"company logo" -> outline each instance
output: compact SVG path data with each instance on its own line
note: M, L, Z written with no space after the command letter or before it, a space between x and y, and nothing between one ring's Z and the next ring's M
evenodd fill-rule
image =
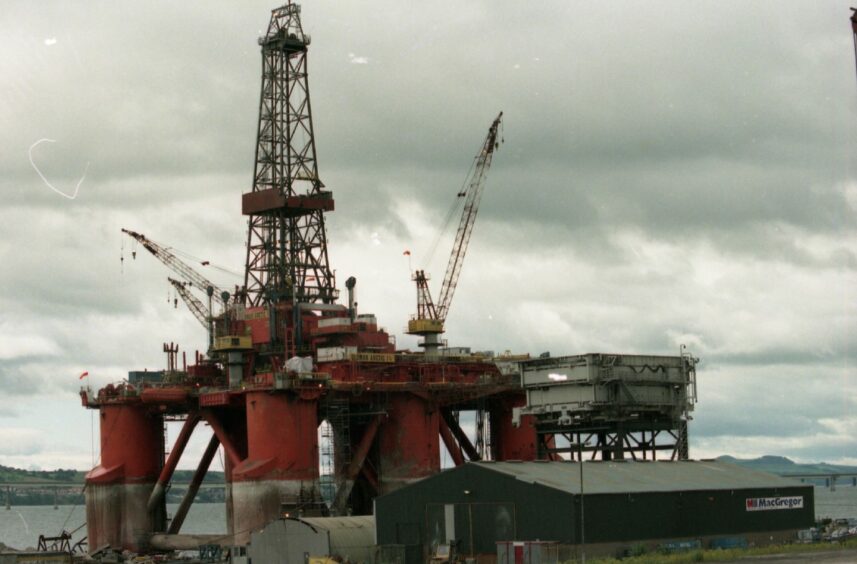
M787 497L748 498L746 498L746 511L753 511L776 510L787 509L800 509L804 507L803 500L803 496L791 496Z

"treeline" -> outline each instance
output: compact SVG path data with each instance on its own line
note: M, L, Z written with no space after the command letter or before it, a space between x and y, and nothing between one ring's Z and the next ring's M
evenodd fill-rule
M11 506L23 506L80 505L85 504L85 495L82 488L78 490L61 489L55 492L49 488L27 488L9 491L0 491L0 504L5 507L7 503ZM195 499L195 503L221 503L225 501L225 488L206 488L199 491ZM177 487L168 491L166 498L167 503L180 503L187 489Z
M0 465L0 486L4 483L48 483L52 482L63 483L84 483L86 472L72 469L62 469L46 471L38 470L26 470ZM224 473L217 471L209 471L205 477L204 484L224 484ZM176 470L173 477L175 482L190 482L194 474L194 470Z
M62 469L45 471L37 470L26 470L0 465L0 505L75 505L83 504L85 500L83 489L86 472L72 469ZM201 488L194 501L201 503L222 503L225 499L225 490L221 488ZM168 491L166 499L168 503L180 503L186 491L185 485L177 485ZM176 470L173 477L173 482L189 483L195 471L190 470ZM224 472L209 471L204 481L205 484L224 484ZM63 484L79 483L81 487L55 487L50 483ZM34 484L24 488L6 487L2 484Z
M48 471L34 470L26 470L0 465L0 484L12 482L61 482L65 483L72 482L83 482L85 474L85 472L71 469L61 469Z

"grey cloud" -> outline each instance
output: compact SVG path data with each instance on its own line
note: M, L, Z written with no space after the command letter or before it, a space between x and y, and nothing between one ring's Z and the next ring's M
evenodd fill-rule
M46 391L44 384L48 383L48 378L44 374L33 373L29 364L33 360L37 361L40 359L31 359L24 361L0 361L0 388L6 396L27 396Z
M844 362L854 363L857 359L857 350L844 344L837 343L836 349L814 350L814 344L808 344L804 349L775 347L749 352L735 352L713 353L709 354L706 359L708 364L716 367L720 365L730 366L734 365L741 366L753 365L774 367L779 365L804 366L811 371L816 367L821 366L840 365Z
M783 366L810 374L853 362L853 346L829 332L853 333L854 308L835 308L830 294L844 291L856 266L854 214L840 187L854 178L855 121L853 51L847 26L848 4L760 3L735 8L661 3L622 8L548 1L537 6L503 3L380 4L304 3L304 24L313 37L309 66L321 179L334 191L338 210L327 217L333 267L358 271L367 308L374 294L381 320L396 331L408 315L385 295L412 293L403 262L344 256L365 250L356 238L376 231L417 253L426 250L415 223L440 224L496 111L505 110L505 142L496 156L449 326L450 341L482 348L576 353L599 349L670 353L683 334L698 340L708 371L760 370L781 385ZM255 37L266 24L271 4L259 1L237 7L229 3L141 3L130 5L11 2L0 27L4 52L0 98L0 185L5 204L0 216L0 309L16 323L32 319L56 340L65 356L38 360L40 367L3 364L3 381L17 394L31 394L69 365L95 366L118 378L129 368L161 365L160 341L176 338L189 348L204 339L186 313L165 303L167 270L146 254L131 262L129 241L125 242L125 274L119 272L120 226L139 230L154 239L240 272L246 235L239 195L251 187L260 65ZM814 431L829 394L806 393L813 405L783 417L766 403L758 417L736 412L761 390L752 381L735 384L736 405L721 402L722 384L708 381L694 426L701 437ZM634 255L636 242L666 246L698 259L705 249L737 270L714 285L697 284L681 262L669 263ZM59 142L38 147L37 163L59 187L73 187L87 161L91 164L77 201L68 202L44 187L27 160L27 147L44 136ZM758 269L781 265L804 283L770 277L770 289L754 278ZM730 335L751 333L746 327L758 327L753 347ZM399 215L403 203L425 215L418 218ZM766 322L783 309L795 315L775 317L787 331ZM368 64L351 65L348 53L367 57Z
M736 253L776 255L793 262L813 261L764 227L773 220L834 232L854 219L840 192L810 190L822 171L843 169L833 143L853 135L833 113L845 111L836 103L849 84L840 76L829 93L820 86L830 79L819 62L835 60L826 35L834 13L804 14L810 34L791 44L784 36L761 37L752 23L778 21L788 27L799 6L758 6L739 24L729 12L713 7L702 21L696 11L670 10L670 18L653 17L648 10L618 19L610 10L553 5L526 18L515 5L455 9L456 19L428 26L429 14L408 11L392 29L379 18L356 26L352 8L320 6L308 8L304 20L314 36L311 77L322 178L332 181L340 205L331 222L373 222L405 235L408 226L391 218L390 202L398 197L413 198L441 217L495 111L505 108L508 141L497 157L480 219L523 228L510 244L530 245L546 224L555 224L555 237L541 237L537 244L570 244L611 260L606 234L618 227L638 227L658 238L688 237L712 240ZM14 84L30 93L6 98L25 105L21 115L33 117L2 162L8 199L43 206L59 205L23 159L29 142L47 134L60 140L56 146L38 148L47 175L70 187L86 161L92 163L81 198L89 205L155 207L161 202L192 201L204 193L239 194L250 187L259 62L252 39L264 23L267 8L240 11L224 18L185 7L155 10L136 5L131 13L102 5L74 11L52 6L37 14L19 7L13 45L34 60L33 70L21 63ZM651 39L658 24L694 42L693 49L675 50L672 38ZM40 45L46 20L64 30L53 47ZM497 27L478 37L464 31L486 17ZM343 54L355 51L371 54L372 65L351 65ZM124 26L109 23L131 17L141 26L130 43ZM854 253L844 247L829 262L854 267ZM512 60L497 56L510 41L526 45ZM104 24L85 38L77 34L96 15ZM552 34L545 30L565 20L574 33ZM193 40L203 29L212 42ZM646 45L638 49L618 49L618 45ZM842 179L824 171L831 184ZM234 247L243 244L240 236L229 241ZM604 60L585 55L596 50Z

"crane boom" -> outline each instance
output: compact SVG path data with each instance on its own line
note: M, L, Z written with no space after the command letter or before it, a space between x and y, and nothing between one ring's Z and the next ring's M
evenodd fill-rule
M205 292L211 287L217 299L226 307L228 300L227 294L221 290L214 284L181 260L168 250L147 238L145 235L129 230L123 228L121 231L139 242L143 247L164 264L185 280L189 285L194 286Z
M424 270L417 270L412 277L417 289L417 312L408 322L407 333L424 337L419 346L424 347L426 355L438 355L439 348L446 343L438 338L444 331L445 322L456 286L460 275L463 262L468 246L482 194L495 149L499 147L498 138L503 112L500 112L490 127L487 136L475 158L475 162L472 171L465 180L464 189L457 197L465 197L462 214L439 296L439 302L435 306L428 287L428 277Z
M494 151L498 146L497 137L503 113L501 111L490 127L486 138L479 153L476 157L476 164L473 170L472 175L466 183L466 198L455 240L439 296L439 301L437 307L437 318L441 321L445 320L455 291L475 221L481 197L492 160Z
M207 329L209 329L209 316L203 303L188 291L188 282L184 282L168 277L169 282L171 283L179 295L199 322Z

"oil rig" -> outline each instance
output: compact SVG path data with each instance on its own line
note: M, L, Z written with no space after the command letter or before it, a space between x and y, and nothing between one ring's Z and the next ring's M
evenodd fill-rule
M173 271L172 285L210 335L208 352L180 360L175 344L164 345L169 367L160 372L131 373L127 381L81 392L83 406L99 411L101 459L86 477L86 507L89 547L120 547L137 552L165 548L164 539L179 538L186 515L217 451L224 451L227 525L232 544L247 543L250 533L284 514L319 515L372 514L374 498L441 471L441 447L456 465L479 460L537 460L576 456L572 449L561 447L562 437L597 436L585 454L594 457L655 456L660 448L672 458L687 458L686 429L692 357L646 357L646 363L624 362L621 356L541 361L528 371L518 358L493 357L447 348L441 337L494 152L499 147L502 113L492 122L462 193L463 211L437 305L432 299L425 271L416 271L417 311L408 324L408 332L423 337L420 352L401 351L372 314L358 312L355 277L346 279L343 304L329 262L324 218L335 209L333 195L319 177L306 64L310 38L302 28L300 6L290 2L273 10L267 32L261 37L262 77L252 190L242 195L242 212L248 219L244 284L230 292L217 287L164 246L135 231L124 231ZM213 433L182 503L171 520L166 519L165 494L194 430L206 424ZM622 383L624 373L644 390L664 388L668 397L644 396L658 409L634 409L634 388ZM333 494L322 496L321 469L325 459L332 460ZM476 436L470 437L458 420L462 411L475 412ZM591 409L612 397L626 397L624 410ZM171 445L165 439L166 422L181 422L181 430ZM562 399L552 399L546 389L561 383ZM657 444L655 431L669 431L667 444ZM567 364L571 380L553 382ZM522 386L522 374L532 374L529 387ZM621 419L621 434L610 426ZM528 395L542 400L527 406Z

